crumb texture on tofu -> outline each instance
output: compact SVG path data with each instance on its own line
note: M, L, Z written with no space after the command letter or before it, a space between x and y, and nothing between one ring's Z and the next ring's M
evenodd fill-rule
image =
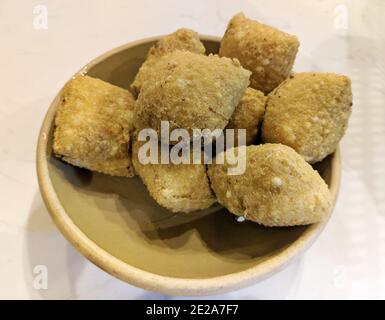
M279 144L262 144L264 145L241 147L246 149L246 172L241 175L228 175L227 170L230 165L226 161L224 165L216 164L209 165L208 172L212 188L217 197L218 202L234 214L266 226L283 226L306 225L321 221L329 212L331 205L331 195L325 182L315 170L297 153L290 147Z
M133 83L131 84L131 88L137 96L142 88L143 81L150 76L153 66L157 61L160 57L168 53L178 50L184 50L192 52L199 54L205 54L205 48L201 41L200 41L198 33L192 30L185 28L181 28L173 33L162 38L152 47L150 49L147 56L145 61L140 68L135 78Z
M184 51L176 51L161 57L154 67L152 76L144 82L137 101L137 112L135 118L135 125L139 128L151 128L160 132L160 121L170 121L170 130L184 128L192 135L192 129L224 129L245 91L249 83L250 72L241 67L238 61L213 55L206 56Z
M62 91L55 119L55 126L53 148L54 153L65 161L74 165L116 176L133 176L133 172L129 152L130 133L133 127L134 99L128 91L95 78L79 75L68 82Z
M231 129L235 129L235 141L235 145L237 145L237 129L246 129L246 145L249 145L256 141L257 136L260 125L262 122L265 110L265 106L267 97L262 92L249 87L246 90L241 100L235 109L226 128Z
M335 151L346 130L352 107L352 95L350 79L346 76L329 73L304 72L296 74L282 84L270 94L267 103L265 116L262 129L263 142L280 143L290 146L303 156L305 160L311 163L321 161L327 156Z
M292 69L299 46L299 42L296 36L294 36L272 27L247 18L243 13L239 13L232 18L222 39L219 54L231 58L237 58L244 67L252 72L251 80L251 87L262 91L266 94L270 92L289 76Z
M192 211L206 209L217 201L210 187L209 181L207 176L205 164L146 164L142 164L138 158L138 153L139 147L144 143L137 141L134 136L133 141L132 160L135 172L142 180L152 197L157 203L173 212L182 212L187 213Z

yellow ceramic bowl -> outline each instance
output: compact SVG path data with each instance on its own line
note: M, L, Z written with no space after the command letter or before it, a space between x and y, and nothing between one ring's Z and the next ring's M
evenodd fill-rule
M139 178L117 178L77 168L62 162L52 155L52 134L59 93L49 108L41 129L37 150L37 171L42 196L55 223L67 239L87 258L102 269L126 282L146 289L174 295L205 295L224 292L250 285L264 279L285 267L291 260L310 246L322 230L326 222L309 226L284 228L265 228L251 222L235 223L232 215L218 205L198 213L175 215L157 205L151 198ZM145 57L148 50L160 37L155 37L130 43L108 52L93 60L80 71L127 89ZM339 186L340 172L339 151L318 164L317 169L329 186L335 203ZM202 40L208 52L218 53L219 38L202 36Z

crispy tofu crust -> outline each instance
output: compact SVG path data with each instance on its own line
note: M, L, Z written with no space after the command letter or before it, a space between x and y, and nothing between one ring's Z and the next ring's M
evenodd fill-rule
M235 129L235 137L237 137L237 129L246 129L246 145L249 145L256 141L257 134L260 126L262 122L265 110L265 106L267 97L260 91L248 87L240 102L237 106L227 126L228 129ZM236 138L234 141L237 142Z
M297 37L286 33L277 29L250 19L246 18L243 13L239 13L232 18L222 39L219 54L231 58L237 58L244 67L252 72L251 80L251 87L260 90L266 94L270 92L289 76L298 50L299 44Z
M214 196L210 186L206 171L206 165L202 164L144 164L140 163L138 159L138 151L143 142L139 142L134 137L133 144L132 160L136 174L140 177L151 195L159 205L168 209L173 212L187 213L192 211L206 209L216 202L215 196Z
M263 225L273 227L285 226L306 225L321 221L329 212L331 205L331 197L327 186L318 173L298 154L292 148L279 144L265 144L256 146L240 147L238 148L246 148L247 165L245 173L241 175L227 175L228 164L213 164L209 166L208 172L212 187L217 197L219 203L226 207L232 213Z
M129 151L130 132L133 127L134 99L128 91L98 79L87 76L78 76L67 83L61 94L60 100L55 119L55 126L53 148L54 153L63 160L73 165L116 176L123 176L132 177L133 173Z
M224 129L245 91L249 83L250 72L242 68L237 60L226 58L221 58L215 55L206 56L186 51L176 51L161 57L154 66L153 75L144 81L137 103L137 112L135 116L135 125L139 128L151 128L160 132L160 124L162 120L170 122L170 130L180 128L187 129L192 135L192 129Z
M271 93L268 99L262 132L264 142L280 143L290 146L303 156L306 161L313 163L323 160L327 156L335 151L346 130L351 112L352 101L351 82L348 77L330 73L307 73L297 73L292 78L287 80Z
M136 76L133 83L131 84L131 88L136 95L138 95L142 87L143 81L150 76L153 66L160 57L168 53L178 50L184 50L192 52L199 54L205 54L205 48L199 38L199 34L194 31L186 28L181 28L171 34L166 36L158 41L150 50L144 63L143 63Z

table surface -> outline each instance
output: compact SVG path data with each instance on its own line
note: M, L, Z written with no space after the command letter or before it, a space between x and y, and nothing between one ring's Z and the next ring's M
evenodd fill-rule
M130 41L150 36L170 33L180 27L189 27L201 33L221 36L230 17L237 12L244 11L246 15L297 35L301 42L299 57L295 66L296 71L312 70L338 72L349 75L353 82L354 106L349 128L341 144L342 156L342 182L338 202L331 219L323 233L312 247L284 270L268 279L253 286L223 295L210 297L222 299L316 299L385 298L385 62L384 20L385 0L362 1L349 0L327 1L245 1L170 0L156 1L93 0L85 1L21 1L1 0L0 6L0 140L0 298L43 299L173 299L177 298L146 291L126 284L101 271L73 249L54 226L44 206L38 188L35 169L35 150L39 127L50 102L66 80L83 65L103 52ZM34 282L38 265L48 266L48 289L35 289ZM40 18L43 10L47 11L47 25Z

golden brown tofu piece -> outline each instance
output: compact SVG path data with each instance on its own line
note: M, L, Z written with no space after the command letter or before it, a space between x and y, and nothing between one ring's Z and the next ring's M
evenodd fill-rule
M251 88L247 88L244 95L235 110L227 126L228 129L235 129L234 133L236 138L237 136L237 129L246 129L246 145L249 145L256 141L257 134L265 112L266 96L260 91ZM237 139L233 140L237 143Z
M139 147L144 143L137 141L134 137L133 144L132 160L136 174L140 177L147 188L150 194L158 204L168 209L173 212L182 212L187 213L192 211L206 209L216 202L215 196L212 193L206 171L206 164L142 164L138 158L138 153Z
M205 48L199 38L199 34L194 31L186 28L182 28L169 35L168 35L161 39L150 49L146 59L139 70L131 86L132 90L138 95L140 91L143 81L150 76L154 63L162 56L168 53L178 50L184 50L192 52L199 54L205 54Z
M346 130L352 107L352 99L351 82L348 77L330 73L308 73L296 73L292 78L287 80L271 93L268 99L262 132L264 142L281 143L290 146L303 156L306 161L313 163L323 160L327 156L335 151Z
M251 87L260 90L266 94L270 92L289 76L295 60L299 45L299 42L296 36L291 35L272 27L247 18L243 13L239 13L232 18L222 39L220 49L220 55L232 58L237 58L240 62L242 66L252 72L251 81Z
M219 203L225 207L234 214L266 226L275 227L305 225L322 221L328 213L331 207L331 196L326 184L317 172L298 154L292 148L279 144L265 144L256 146L242 146L235 149L240 156L239 148L246 148L246 171L240 175L228 175L227 170L230 166L226 161L224 165L216 164L209 165L208 172L212 187Z
M160 58L154 67L153 76L144 81L137 103L137 112L135 116L135 125L139 128L151 128L160 133L160 121L170 121L170 130L182 128L188 130L191 135L193 129L224 129L245 91L249 83L250 72L242 68L237 60L219 57L215 55L206 56L186 51L175 51Z
M129 152L130 133L133 128L134 100L130 92L101 80L86 76L79 75L67 83L61 94L55 120L55 126L53 148L54 153L63 160L73 165L116 176L133 176L133 172Z

